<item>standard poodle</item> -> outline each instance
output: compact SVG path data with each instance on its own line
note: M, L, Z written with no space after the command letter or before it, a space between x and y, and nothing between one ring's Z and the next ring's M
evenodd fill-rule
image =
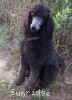
M42 4L38 4L36 5L30 10L28 15L25 20L22 28L22 33L20 47L20 65L19 74L18 78L16 82L16 85L18 85L22 84L24 80L26 75L26 71L29 69L30 72L28 81L26 87L26 91L27 91L31 92L34 88L35 89L37 82L38 79L40 78L42 82L41 82L40 86L44 86L48 85L53 82L57 75L59 69L61 65L61 59L56 52L53 42L53 38L54 24L53 18L51 17L49 8Z

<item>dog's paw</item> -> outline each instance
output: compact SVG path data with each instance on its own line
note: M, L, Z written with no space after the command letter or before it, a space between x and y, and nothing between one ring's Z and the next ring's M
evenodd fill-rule
M19 86L20 85L22 84L24 80L18 79L15 81L15 85Z
M31 92L31 87L30 86L26 86L25 91Z
M41 82L36 85L36 90L39 90L40 88L40 90L44 88L47 88L48 85L44 82Z
M34 89L32 87L28 86L26 86L25 91L26 91L28 95L32 93L33 90L34 92Z

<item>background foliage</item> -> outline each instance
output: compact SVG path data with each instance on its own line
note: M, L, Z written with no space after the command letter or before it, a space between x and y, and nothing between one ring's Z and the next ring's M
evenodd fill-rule
M61 77L61 73L56 83L51 84L50 88L50 92L52 97L52 100L60 100L58 99L65 100L71 100L72 96L72 88L71 90L72 84L72 64L72 0L0 0L0 52L2 57L0 57L0 61L6 58L6 55L9 56L9 60L6 65L5 68L6 70L6 67L8 68L7 73L8 74L8 69L10 72L10 69L14 69L15 73L14 71L13 75L17 73L19 65L19 56L20 58L18 46L19 42L20 32L20 28L23 22L23 21L27 14L31 7L32 8L35 4L39 3L43 3L50 8L52 17L53 17L55 23L54 40L55 46L57 51L61 56L61 57L65 59L65 64L67 65L65 69L62 71L66 71L65 72ZM21 92L23 87L24 90L24 85L22 88L22 86L18 88L17 86L17 89L14 85L13 87L12 86L14 80L10 80L6 81L7 80L1 80L0 78L0 97L2 96L1 100L35 100L35 99L29 99L31 98L24 99L20 99L20 97L11 97L8 99L8 95L11 89L11 88L14 88L19 91L20 91L21 88ZM44 99L41 98L41 95L35 95L35 96L36 100L44 100L48 100L48 98L44 97ZM9 52L9 54L8 55L5 53ZM1 75L2 73L4 77L4 75L1 70ZM5 70L4 70L5 73L7 71ZM9 75L6 75L7 78ZM4 54L2 53L3 51L4 53ZM0 68L2 69L4 67ZM49 86L48 89L49 91Z
M55 31L54 38L56 47L58 51L59 52L63 50L66 50L70 52L71 53L68 53L72 55L71 50L72 42L71 44L72 38L71 39L72 35L72 0L14 0L16 1L12 0L0 0L0 47L1 49L9 46L8 45L7 43L10 42L8 41L15 37L18 38L20 34L20 29L21 23L22 23L24 18L26 15L26 14L31 7L37 3L43 3L47 5L50 9L51 11L51 15L53 16L55 23Z

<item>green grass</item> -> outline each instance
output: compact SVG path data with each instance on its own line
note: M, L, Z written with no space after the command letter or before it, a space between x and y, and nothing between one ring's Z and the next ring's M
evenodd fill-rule
M11 38L13 33L14 33L14 36L18 37L20 32L20 26L18 25L20 25L17 20L16 17L13 21L13 26L9 26L7 23L5 26L0 25L0 49L3 48L7 47L9 39Z
M11 54L14 55L15 59L19 59L20 54L19 53L19 49L18 49L15 48L11 50Z
M42 96L40 92L40 94L35 93L35 96L36 100L41 100Z
M68 54L71 56L72 56L72 48L68 50Z
M48 100L48 96L50 96L50 93L45 91L46 90L42 90L38 89L40 90L36 91L34 96L36 99L37 100Z
M5 95L5 97L4 100L5 100L5 98L8 98L10 100L22 100L20 96L16 96L15 94L13 95L11 95L15 92L12 93L13 88L16 92L16 89L18 93L19 90L15 88L17 87L14 86L14 80L0 80L0 99L2 100Z
M55 82L52 83L49 87L51 90L56 92L57 91L61 90L62 88L62 86L60 82L55 81Z
M0 80L0 96L1 96L5 94L9 94L10 93L13 82L13 80L5 81L7 80Z
M7 26L0 26L0 48L3 48L7 46L8 36L8 34L11 30L10 26L6 25Z

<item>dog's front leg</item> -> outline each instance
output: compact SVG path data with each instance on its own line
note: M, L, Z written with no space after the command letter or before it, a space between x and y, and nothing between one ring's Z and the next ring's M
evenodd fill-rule
M26 64L23 58L24 63L22 64L21 65L22 61L22 59L21 57L20 63L18 75L18 77L16 81L16 84L17 86L22 84L25 78L26 74Z
M26 75L27 65L24 57L23 46L24 48L23 44L23 40L20 45L20 61L19 70L18 74L19 74L17 79L15 83L17 84L15 85L19 85L22 84L25 78Z
M28 91L29 93L33 92L31 91L35 89L35 85L36 85L39 74L39 68L38 67L36 68L32 66L31 68L30 66L30 74L28 82L26 87L26 91Z

